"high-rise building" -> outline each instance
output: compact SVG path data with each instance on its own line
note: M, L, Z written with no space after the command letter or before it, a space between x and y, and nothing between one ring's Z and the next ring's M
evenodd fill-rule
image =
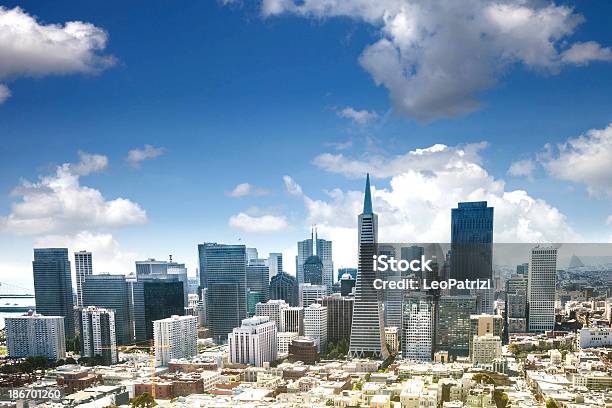
M304 336L314 340L319 352L320 353L324 354L327 348L327 308L318 303L314 303L304 308Z
M64 331L67 338L73 338L75 333L73 298L71 272L70 262L68 256L68 250L65 248L36 248L34 252L33 270L35 297L37 313L47 316L63 316L65 319Z
M378 241L378 220L377 215L373 214L369 175L367 175L366 180L365 194L363 211L358 218L358 272L355 291L355 299L349 353L350 357L376 357L385 358L389 355L385 342L382 303L378 292L374 287L374 280L379 277L372 264L372 258L377 252L376 246Z
M441 351L447 351L453 357L469 355L469 340L471 325L470 319L471 315L475 314L477 309L477 301L475 296L465 295L457 295L455 296L443 296L439 298L438 305L437 318L435 334L436 344L436 350Z
M335 344L342 339L349 341L350 337L353 311L354 299L353 297L344 297L339 294L334 294L329 296L325 296L318 302L327 308L327 341Z
M80 309L81 325L81 350L82 356L93 358L102 358L98 363L105 365L110 365L118 363L118 352L115 331L115 311L112 309L106 309L93 306L89 306Z
M284 272L279 273L271 279L269 288L270 299L283 299L291 306L298 306L299 302L299 290L295 279L296 278Z
M295 332L299 334L299 335L303 335L304 309L303 307L296 306L294 307L288 307L281 310L282 315L281 320L281 326L280 330L283 332Z
M296 332L277 332L277 352L278 356L287 356L289 350L289 346L293 340L297 339L300 335Z
M305 266L307 259L313 256L317 256L321 262L322 272L322 282L310 282L311 283L326 285L330 291L333 284L333 269L332 246L332 242L324 239L318 238L316 226L311 229L311 237L305 240L298 242L297 246L296 269L296 275L298 284L309 282L305 278Z
M197 335L198 319L194 316L183 316L174 315L170 317L153 322L154 334L155 361L157 366L167 366L171 359L189 358L197 355Z
M303 266L303 273L304 283L309 283L315 285L323 285L323 264L321 260L316 254L307 258Z
M128 284L124 275L98 274L94 275L86 276L83 285L83 307L94 306L114 310L114 315L116 340L118 345L124 345L130 343L133 339L132 329L130 320L129 297Z
M254 260L258 260L258 252L257 248L246 248L247 262L248 263L249 263Z
M478 202L459 202L457 208L452 209L451 220L451 277L460 281L469 280L490 280L490 286L493 287L492 248L493 238L493 225L494 211L493 207L488 207L486 201ZM477 296L479 313L493 313L493 294L488 290L478 290L471 294ZM457 294L469 294L466 292L457 291Z
M247 289L253 292L257 292L261 294L263 298L262 302L269 300L269 268L266 264L266 260L262 259L251 259L248 263L246 269Z
M250 290L247 290L247 313L250 318L256 314L256 306L258 303L262 303L266 301L263 294L259 292L255 292Z
M170 256L170 261L159 261L153 258L150 258L144 261L136 261L136 274L138 280L151 280L155 279L168 280L176 280L182 282L183 286L183 301L186 306L188 302L189 284L188 273L184 263L172 262L172 256Z
M388 347L390 353L395 354L400 350L400 338L399 334L400 330L398 327L385 327L385 340Z
M86 277L93 274L92 261L92 253L85 251L74 252L75 260L75 269L76 275L77 291L76 306L80 307L84 307L83 298L83 293L82 288Z
M472 362L476 364L490 364L502 356L502 344L501 337L490 333L480 336L474 335L470 342L473 343L473 349L471 355Z
M527 274L519 274L511 276L506 282L505 289L506 298L505 303L506 331L508 333L525 333L527 330L527 293L528 281Z
M528 330L531 332L543 332L549 330L554 330L555 320L555 298L556 276L557 249L551 246L536 246L530 250L528 281Z
M299 285L300 305L305 308L311 304L316 302L320 298L327 295L327 287L324 285L315 285L308 283L304 283Z
M271 363L277 359L277 328L275 323L271 321L268 316L257 316L243 320L241 326L233 329L228 335L229 349L231 363L248 364L260 367L266 362Z
M529 263L521 263L523 264L518 264L516 267L516 274L519 275L526 277L528 276L529 267Z
M281 331L280 330L282 326L283 312L284 309L289 308L289 305L283 300L271 300L264 303L258 303L256 306L256 316L267 316L275 323L277 327L277 331Z
M343 274L339 281L340 285L340 294L343 296L348 296L352 294L353 294L353 290L355 286L356 281L350 274L346 273L344 274Z
M242 320L247 317L246 264L246 247L242 245L208 244L203 248L205 280L204 285L207 289L206 296L206 306L208 327L214 340L223 343L232 329L239 326Z
M475 346L473 342L474 337L484 336L488 334L501 338L503 334L503 318L499 315L479 314L470 316L470 345L469 343L470 356L473 356Z
M403 302L405 291L398 289L393 290L384 290L382 294L383 299L384 321L385 327L402 327ZM384 278L385 281L399 283L403 278L399 272L392 272L391 274L387 274Z
M404 358L418 361L431 361L433 353L434 327L434 315L435 311L433 297L423 294L407 295L403 303L402 349L402 355Z
M267 262L269 269L269 280L270 280L279 273L283 271L283 262L282 253L270 253Z
M66 355L66 351L64 327L65 321L64 316L44 316L37 314L31 313L23 316L17 316L5 317L5 329L7 344L7 352L9 357L16 358L22 358L32 356L42 356L52 360L56 360L64 359Z

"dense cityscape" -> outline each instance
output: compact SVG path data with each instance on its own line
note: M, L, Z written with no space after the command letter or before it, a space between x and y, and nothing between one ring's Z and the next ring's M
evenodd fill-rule
M334 268L332 242L320 237L314 225L309 238L298 242L296 259L283 259L281 252L264 256L245 244L198 243L199 268L194 279L184 264L173 259L136 261L133 273L125 274L100 273L94 269L96 254L83 249L70 255L67 248L35 248L33 262L34 304L3 309L4 323L0 372L1 406L17 406L159 407L399 407L430 408L557 407L579 408L612 406L612 264L609 248L595 261L573 255L568 265L559 264L561 245L533 243L513 266L495 264L493 233L494 208L483 201L459 203L451 212L450 247L437 244L387 244L378 241L378 221L367 175L362 212L357 218L359 248L354 268ZM490 284L481 288L395 288L405 278L444 282L480 279ZM421 270L379 272L371 262L375 255L425 265ZM295 262L296 277L285 271L286 262ZM386 282L384 291L375 285L376 280Z

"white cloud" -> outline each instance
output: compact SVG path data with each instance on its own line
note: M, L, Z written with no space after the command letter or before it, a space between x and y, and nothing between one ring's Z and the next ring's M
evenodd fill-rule
M434 145L428 148L419 149L394 157L380 157L375 161L371 159L359 160L337 155L331 165L326 161L327 170L341 173L348 177L363 176L367 170L379 177L389 177L389 186L382 186L374 179L372 189L374 209L379 215L380 242L448 242L450 238L450 209L456 207L458 202L486 200L495 210L494 237L496 242L537 242L541 241L564 242L575 242L582 239L568 223L564 214L544 200L533 197L523 190L507 191L503 181L495 178L481 165L482 160L478 153L484 144L461 146ZM308 214L307 225L316 224L321 236L334 241L334 256L338 266L356 265L356 217L363 209L363 191L335 189L327 192L328 198L315 200L304 194L303 201Z
M80 176L104 169L107 164L107 157L100 155L96 155L80 152L80 162L75 164L67 163L57 166L53 174L42 176L35 182L24 180L10 194L17 200L12 203L10 214L0 218L0 231L29 235L67 234L91 228L117 227L132 224L141 224L147 221L146 212L136 203L124 198L106 200L100 191L80 184Z
M228 196L236 198L247 196L259 196L266 195L267 191L263 189L257 187L249 183L241 183L237 185L232 191L227 193Z
M593 61L612 61L612 49L609 47L604 48L594 41L590 41L583 43L576 43L562 53L562 60L565 62L580 65L585 65Z
M284 176L283 177L283 181L285 185L287 192L291 195L298 196L302 196L303 192L301 186L294 181L290 176L286 175Z
M378 118L378 114L376 112L372 112L365 110L357 110L349 106L337 111L337 115L341 117L349 119L355 123L362 126Z
M5 85L1 84L0 85L0 104L1 104L8 99L11 95L11 91Z
M608 225L612 225L612 215L609 215L606 221L606 222Z
M0 79L8 80L18 77L38 77L50 75L60 75L78 73L90 74L99 72L113 65L116 61L112 56L100 54L106 47L108 36L104 30L89 23L78 21L71 21L64 24L42 24L37 19L18 7L10 9L0 6ZM0 103L11 95L3 84L0 88Z
M261 10L264 18L289 13L309 18L320 19L335 17L346 17L366 22L378 29L382 38L367 47L358 59L363 68L370 73L377 85L383 85L388 91L396 111L421 121L425 121L469 113L481 107L478 95L493 87L506 70L520 63L533 70L555 73L565 64L583 65L591 61L609 59L610 48L603 48L596 42L570 44L568 39L584 18L569 7L552 3L511 0L500 2L491 2L487 0L468 0L457 2L442 0L428 1L406 0L263 0Z
M92 252L93 264L95 273L105 272L127 274L134 270L134 262L138 257L137 253L127 252L121 249L119 244L110 233L94 233L86 231L82 231L72 235L49 235L36 238L34 242L34 247L67 247L71 253L76 251L85 250Z
M523 159L525 160L520 160L512 162L507 172L509 175L516 176L523 176L529 179L533 179L533 173L535 170L535 163L530 159Z
M594 196L600 196L605 195L612 196L612 124L603 129L591 129L583 135L569 139L565 142L554 147L547 145L547 151L538 158L550 175L560 179L585 184L589 193Z
M137 148L130 150L126 159L129 164L133 167L138 168L143 161L150 159L156 158L164 153L165 149L161 147L155 147L146 143L142 149Z
M248 232L260 233L263 232L274 232L284 230L289 226L285 216L264 215L260 216L252 216L242 212L241 213L231 216L229 220L229 226Z

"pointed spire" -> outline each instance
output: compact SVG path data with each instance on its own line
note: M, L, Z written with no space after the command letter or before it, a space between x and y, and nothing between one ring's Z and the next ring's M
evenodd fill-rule
M372 207L372 203L370 186L370 182L369 173L367 173L366 178L365 194L364 201L363 214L372 214L373 212Z

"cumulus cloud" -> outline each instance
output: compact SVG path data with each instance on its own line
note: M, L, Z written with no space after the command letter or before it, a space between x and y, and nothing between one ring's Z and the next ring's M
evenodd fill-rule
M379 117L376 112L372 112L365 110L357 110L349 106L337 111L337 115L340 117L349 119L356 124L363 126Z
M505 71L519 63L532 70L556 73L564 64L583 65L593 61L609 60L610 50L593 41L570 44L569 38L584 18L568 6L549 3L514 0L491 2L487 0L446 1L388 0L373 1L365 0L262 0L261 12L264 17L292 14L308 18L321 19L335 17L347 17L370 24L379 30L380 39L366 47L359 59L359 63L372 77L376 84L386 87L396 111L421 121L426 121L469 113L481 107L479 94L495 86Z
M283 176L283 181L285 185L287 192L291 195L297 196L301 196L303 193L301 186L294 181L292 177L291 177L287 175Z
M284 230L289 226L285 216L266 215L254 216L241 212L241 213L231 216L229 220L229 225L234 228L240 229L246 232L260 233L267 232L274 232Z
M539 156L539 160L550 175L563 180L586 184L589 194L596 196L612 196L612 123L603 129L592 129L580 136L569 139L565 142L556 146L546 145L547 150Z
M609 215L606 221L606 222L608 225L612 225L612 215Z
M520 160L512 162L507 172L509 175L516 176L520 176L526 177L529 179L533 179L533 173L535 170L535 163L530 159L523 159L525 160Z
M155 147L146 143L142 149L137 148L129 151L126 160L132 167L136 168L140 167L141 163L146 160L153 159L163 154L165 149L161 147Z
M374 209L379 215L380 242L450 242L450 209L455 207L459 201L486 201L495 208L494 238L496 242L574 242L582 240L568 223L564 214L544 200L531 196L524 190L507 190L504 182L492 176L483 166L479 152L486 144L481 144L458 146L435 145L427 148L417 149L395 157L357 159L336 155L332 166L328 161L322 168L351 177L365 177L365 172L388 179L389 183L373 180L372 190ZM363 209L363 191L335 189L326 192L327 198L314 200L304 193L303 200L308 216L307 225L316 224L321 236L334 241L334 252L338 265L355 265L357 252L356 235L356 217Z
M267 194L268 192L264 189L259 188L249 183L241 183L237 185L232 191L227 193L228 196L236 198L247 196L262 196Z
M10 9L0 6L0 80L8 80L18 77L40 77L50 75L59 75L79 73L90 74L99 72L113 65L116 60L111 56L100 53L107 47L108 35L104 30L89 23L78 21L71 21L64 24L43 24L19 7ZM0 85L0 103L11 95L5 85Z
M105 199L101 192L93 188L81 185L79 177L104 169L109 161L105 156L79 152L80 160L77 164L67 163L57 166L54 173L42 176L35 182L24 180L10 194L16 200L12 203L10 214L0 218L0 231L29 235L68 234L91 228L117 227L132 224L141 224L147 221L146 212L137 204L125 198Z

